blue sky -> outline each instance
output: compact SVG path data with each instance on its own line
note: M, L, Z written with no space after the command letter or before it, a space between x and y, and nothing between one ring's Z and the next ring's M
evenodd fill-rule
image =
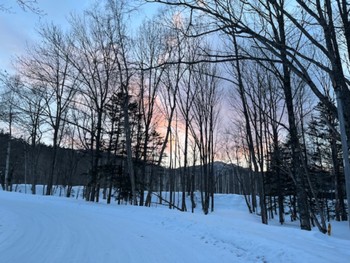
M51 22L52 21L56 24L62 25L63 27L67 26L66 17L72 12L76 12L80 13L90 4L91 0L37 0L38 6L46 15L41 17L29 11L25 12L18 7L14 0L9 0L3 1L6 7L11 7L11 13L4 12L0 12L0 33L1 37L0 44L0 70L6 70L11 71L11 60L17 55L25 54L24 53L27 43L30 44L38 40L36 30L41 21L46 22L46 21Z
M13 70L11 62L16 56L25 54L27 44L31 44L38 40L38 35L36 30L41 22L52 22L63 27L64 28L68 26L66 19L71 12L81 13L92 4L95 0L37 0L38 6L46 15L41 17L31 12L25 12L19 8L15 1L16 0L5 0L1 2L7 6L12 8L12 13L0 12L0 70L6 70L10 72ZM150 11L157 9L155 4L150 4L144 8L140 14L151 13Z

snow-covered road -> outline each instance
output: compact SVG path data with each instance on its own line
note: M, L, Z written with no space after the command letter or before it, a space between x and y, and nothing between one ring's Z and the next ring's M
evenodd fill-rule
M203 243L188 235L174 231L166 230L159 225L155 225L153 219L156 215L151 216L147 208L136 209L130 206L116 206L112 207L101 204L90 204L83 201L69 200L62 198L21 195L17 194L0 192L0 262L18 263L25 262L37 263L42 262L142 262L214 262L218 260L218 256L227 256L209 245L203 250ZM142 211L146 212L144 217Z
M321 234L316 231L306 232L294 227L266 226L260 224L258 218L247 213L241 207L240 199L232 199L231 204L236 210L218 206L218 212L207 216L200 214L182 213L162 208L152 209L121 205L111 205L88 203L81 200L0 192L0 263L17 263L28 262L33 263L76 262L93 263L100 262L182 262L221 262L350 262L350 244L349 235L330 237ZM228 201L223 199L222 204Z

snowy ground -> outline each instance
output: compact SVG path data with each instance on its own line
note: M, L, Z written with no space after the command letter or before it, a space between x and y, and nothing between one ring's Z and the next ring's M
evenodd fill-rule
M149 208L120 205L108 205L101 203L90 203L80 200L55 197L33 196L29 194L11 193L0 191L0 263L18 263L27 262L31 263L80 262L88 263L105 262L164 262L169 263L224 262L328 262L350 262L350 230L347 223L333 223L333 236L322 235L316 228L312 231L302 231L295 225L291 223L281 226L273 222L268 226L261 224L258 216L248 214L242 197L231 195L217 195L216 200L216 212L206 216L200 213L183 213L163 207Z

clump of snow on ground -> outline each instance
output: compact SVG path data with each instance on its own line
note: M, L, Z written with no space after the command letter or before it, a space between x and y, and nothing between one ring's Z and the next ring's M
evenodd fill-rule
M92 203L74 198L70 199L0 191L0 263L43 262L95 262L165 262L169 263L178 262L211 262L319 262L350 262L350 230L347 222L332 222L332 236L321 234L316 228L311 231L303 231L299 229L297 222L287 222L282 226L273 220L267 225L261 224L259 217L248 213L243 197L236 195L215 195L215 212L204 216L198 207L195 214L169 209L161 204L150 208L116 204ZM75 189L75 195L77 198L79 190Z

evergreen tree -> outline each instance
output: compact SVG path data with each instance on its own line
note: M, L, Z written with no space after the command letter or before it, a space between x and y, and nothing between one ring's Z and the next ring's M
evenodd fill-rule
M309 142L308 149L310 157L310 170L313 172L316 183L323 196L326 200L329 198L335 199L335 214L336 220L347 220L347 216L344 201L344 188L345 180L343 172L343 165L341 159L342 154L340 142L340 135L338 131L338 122L328 108L321 103L319 103L315 108L316 112L313 116L309 124L308 131ZM325 193L335 193L329 196ZM328 213L329 215L329 209L327 209Z

